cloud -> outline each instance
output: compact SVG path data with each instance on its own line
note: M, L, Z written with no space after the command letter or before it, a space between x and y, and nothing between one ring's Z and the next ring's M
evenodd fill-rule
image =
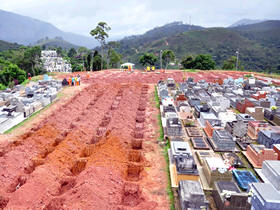
M89 31L96 26L99 21L105 21L113 28L110 33L111 37L121 37L136 34L140 34L154 27L175 21L182 21L188 24L191 20L192 24L208 27L223 26L227 26L243 18L258 19L280 19L280 15L279 11L280 5L280 1L246 0L225 1L223 0L184 0L166 1L160 0L103 0L101 1L95 0L10 0L0 0L0 9L10 11L45 21L51 23L61 29L61 30L80 34L89 35Z

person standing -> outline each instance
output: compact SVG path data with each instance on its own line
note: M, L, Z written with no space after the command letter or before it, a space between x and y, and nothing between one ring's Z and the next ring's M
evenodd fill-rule
M74 76L72 76L72 86L74 86L75 80Z
M78 73L77 80L77 85L80 85L80 81L81 79L79 74Z

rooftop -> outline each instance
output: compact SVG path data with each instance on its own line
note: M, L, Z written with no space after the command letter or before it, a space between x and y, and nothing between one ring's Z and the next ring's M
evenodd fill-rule
M250 145L252 149L253 149L257 152L259 153L261 150L265 149L265 146L263 145L258 145L252 144Z
M212 170L216 170L217 168L221 168L225 169L227 168L222 159L217 157L206 157L205 160L209 166L210 169Z
M206 119L217 119L217 117L212 113L207 113L203 112L200 114L201 118Z
M179 141L173 141L171 142L171 146L172 154L175 155L181 155L179 154L183 155L186 154L190 155L191 154L191 150L189 144L187 142Z
M279 176L280 176L280 161L278 160L265 160L263 164L265 163L266 164L272 169L273 169L274 172Z
M269 130L263 130L259 131L261 132L268 137L271 138L273 134L275 135L276 133L278 137L278 133L280 136L280 126L271 126Z
M249 115L247 114L238 114L237 117L238 120L249 121L254 121L255 119Z
M280 151L280 144L274 144L274 147L278 150Z
M229 191L233 192L240 193L240 191L234 182L226 181L217 181L216 184L217 182L217 186L221 192L224 191Z
M259 127L267 127L269 124L265 121L251 121L250 120L249 125L256 127L258 126Z
M216 132L218 136L222 139L228 139L228 138L232 139L232 137L228 131L224 130L217 130L213 131Z
M186 200L188 200L190 199L190 195L192 194L204 196L204 193L199 182L198 181L184 180L179 182L180 186L181 192L182 197Z
M271 184L267 183L252 183L252 185L258 192L261 196L261 197L267 201L270 201L280 203L280 194Z

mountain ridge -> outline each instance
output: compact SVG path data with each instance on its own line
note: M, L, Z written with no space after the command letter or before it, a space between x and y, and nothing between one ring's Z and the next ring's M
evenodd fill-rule
M0 39L5 41L14 43L15 42L26 45L32 45L36 43L40 39L47 37L52 38L57 37L61 37L65 40L75 45L88 47L91 48L97 46L97 41L90 37L85 36L68 32L64 32L53 25L47 22L36 19L30 17L17 14L12 12L8 12L0 9Z
M268 20L263 19L265 20L263 20L249 19L245 18L246 19L242 19L230 25L229 28L235 27L248 25L253 24L260 23Z
M177 59L181 59L187 55L208 54L212 55L218 66L222 67L223 61L235 55L236 50L239 49L241 63L245 69L268 70L275 70L280 69L280 62L278 58L280 57L280 37L277 35L280 34L280 21L266 21L259 23L245 26L241 26L230 28L219 27L211 28L205 28L197 30L191 30L180 33L164 36L158 39L149 39L144 35L148 33L133 37L128 43L125 38L119 42L120 46L118 52L122 54L124 61L134 62L134 63L139 64L138 60L141 55L146 52L151 52L159 56L159 50L171 49L175 52ZM141 42L141 40L145 40L145 42Z
M20 45L16 43L11 43L1 40L0 41L0 52L3 51L8 50L12 50L20 48L22 45Z

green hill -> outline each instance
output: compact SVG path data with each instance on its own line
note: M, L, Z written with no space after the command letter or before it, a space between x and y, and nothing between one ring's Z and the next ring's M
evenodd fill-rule
M267 47L278 48L279 50L280 46L280 35L279 37L280 31L280 21L270 20L272 21L267 21L260 23L243 26L232 28L232 29L236 31L241 35L249 39L250 40L258 42L263 45Z
M275 71L280 68L280 46L279 48L280 37L278 36L280 28L280 21L267 21L261 23L231 28L208 28L188 31L169 36L165 36L156 40L148 39L144 42L139 42L136 38L132 44L124 40L126 39L120 41L120 45L119 52L123 54L123 60L138 63L139 56L145 52L152 52L158 55L160 50L169 49L173 50L175 52L177 59L181 60L186 55L208 54L212 55L217 65L221 67L224 61L230 57L235 55L236 50L239 48L241 64L246 69L259 70L271 70Z
M20 45L16 43L11 43L0 40L0 52L3 51L13 49L17 49L22 45Z
M57 37L61 37L65 40L76 45L87 47L93 47L98 45L98 42L91 37L62 31L50 23L38 20L31 17L21 15L11 12L5 11L0 9L0 39L5 41L14 43L15 42L22 44L26 46L35 44L37 40L41 39L47 36L51 38Z
M67 49L68 50L72 48L78 49L80 46L75 45L68 42L64 40L60 37L56 37L51 39L46 37L45 39L38 40L36 44L37 45L41 46L41 47L46 49L50 48L55 47L55 48L60 47L63 49Z

